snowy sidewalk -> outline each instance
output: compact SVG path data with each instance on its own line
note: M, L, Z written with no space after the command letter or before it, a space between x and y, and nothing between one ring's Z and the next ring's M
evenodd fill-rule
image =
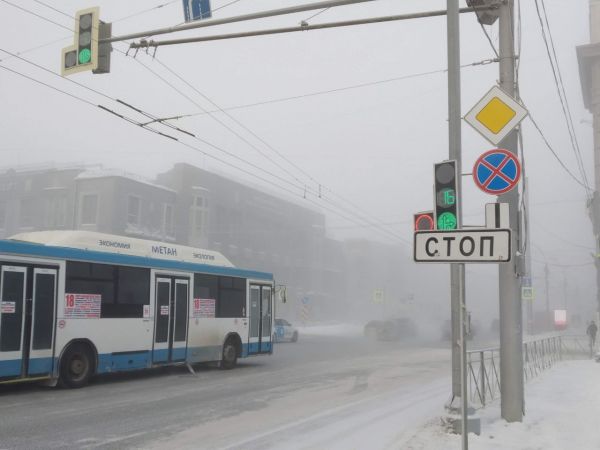
M525 450L600 449L600 364L590 360L562 362L525 385L526 413L522 423L506 424L500 417L500 405L498 401L480 411L482 435L469 434L469 448L473 450L498 450L502 449ZM399 443L398 448L414 450L445 449L461 449L461 436L447 434L442 428L438 417L420 430L407 442Z

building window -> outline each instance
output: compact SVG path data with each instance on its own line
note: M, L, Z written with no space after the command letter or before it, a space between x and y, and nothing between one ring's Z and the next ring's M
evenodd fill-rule
M174 236L174 209L173 205L169 204L164 204L164 211L163 228L165 236Z
M46 227L51 228L61 228L65 227L66 223L67 209L67 201L66 197L55 197L47 200L46 205Z
M207 221L207 199L201 196L194 197L190 211L190 221L191 241L192 245L197 245L205 233L205 229Z
M141 207L141 201L139 197L133 196L128 196L127 217L127 223L133 225L138 226L140 225Z
M23 228L29 228L34 226L35 216L35 198L23 198L20 203L20 207L19 226Z
M81 196L81 219L80 221L81 225L95 225L97 222L98 196L97 194L85 194Z

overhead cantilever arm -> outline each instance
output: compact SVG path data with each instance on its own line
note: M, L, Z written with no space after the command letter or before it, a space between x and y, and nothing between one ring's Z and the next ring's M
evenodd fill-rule
M173 45L220 40L288 33L324 29L379 23L422 18L442 16L447 14L446 10L432 11L370 18L317 24L312 25L305 22L298 26L253 31L206 36L156 41L143 39L138 42L130 44L130 48L135 49ZM496 9L497 5L492 6L460 8L459 12L464 13L475 12L475 11Z
M324 1L266 11L219 19L193 22L181 25L139 32L126 35L112 37L108 39L100 39L98 43L106 43L115 42L171 33L232 23L259 19L291 14L308 11L349 5L377 1L375 0L324 0Z

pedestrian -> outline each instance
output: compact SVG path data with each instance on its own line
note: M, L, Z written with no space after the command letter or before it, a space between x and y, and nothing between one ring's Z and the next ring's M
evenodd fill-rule
M595 346L596 337L598 329L598 328L594 321L591 321L587 328L586 333L589 337L590 346L590 350L591 354L593 354L593 350Z

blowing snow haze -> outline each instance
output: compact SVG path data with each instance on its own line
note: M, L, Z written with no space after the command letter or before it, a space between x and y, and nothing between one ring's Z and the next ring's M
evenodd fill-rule
M68 231L102 233L105 250L126 255L130 238L153 242L157 258L176 258L183 247L196 249L192 261L272 275L275 294L273 318L286 319L299 331L298 346L282 344L287 353L275 366L282 370L314 360L350 358L350 352L335 356L337 345L351 345L384 364L383 351L404 352L418 359L420 345L435 347L430 356L439 360L427 374L437 384L449 364L450 276L449 265L416 265L413 260L413 214L433 209L434 164L449 159L447 30L444 16L174 45L135 50L128 45L140 39L112 43L110 73L96 74L86 71L61 78L61 50L73 44L74 13L98 5L101 19L112 24L112 37L182 24L182 1L98 0L95 4L72 0L0 0L0 238L39 231ZM532 332L555 331L553 310L566 310L571 331L582 331L598 309L594 262L597 251L589 210L591 191L580 184L594 185L594 150L590 92L581 78L576 48L590 42L590 12L588 0L515 1L518 95L531 116L522 122L520 157L528 198L523 217L530 228L527 252L531 255L532 312L522 322ZM155 41L311 25L447 9L446 0L379 0L149 37ZM462 117L498 82L499 26L481 26L472 12L460 15ZM470 345L496 345L499 337L498 265L466 264L466 302L473 332ZM464 228L485 226L485 204L498 201L478 188L471 174L476 158L494 147L469 125L462 126L462 211ZM311 3L317 0L211 0L212 20ZM417 330L396 349L392 340L366 341L367 323L408 320ZM194 291L190 280L190 300L211 300ZM251 303L239 307L240 318L247 318ZM357 375L356 392L362 392L361 375ZM568 109L573 126L566 121L562 108ZM9 445L26 446L32 442L10 441ZM558 96L557 85L564 87L564 98ZM218 438L214 445L234 445ZM308 370L317 379L325 372ZM268 369L261 366L257 374L268 375ZM242 291L232 285L221 290Z

